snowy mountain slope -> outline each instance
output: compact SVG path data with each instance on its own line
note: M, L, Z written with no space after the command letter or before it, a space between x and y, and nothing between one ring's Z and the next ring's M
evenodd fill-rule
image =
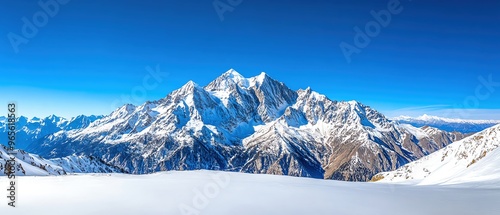
M396 182L411 180L415 181L421 184L449 184L479 180L483 181L485 180L500 179L500 161L499 157L500 153L500 125L498 125L456 142L442 149L425 157L404 166L394 171L390 172L380 173L374 176L374 180Z
M488 155L483 158L478 160L474 165L470 165L467 170L454 175L448 178L445 183L448 184L460 184L482 182L492 182L489 184L495 183L500 184L497 179L500 179L500 150L497 148L489 153ZM423 183L429 184L436 183L433 179L433 177L429 177L429 179L424 180Z
M390 120L380 113L356 101L342 102L334 101L310 89L294 91L264 73L248 79L233 70L229 70L203 88L191 81L161 100L147 102L140 106L126 105L80 130L60 131L46 137L38 144L28 149L45 157L56 158L75 154L95 157L131 173L141 174L167 170L194 170L199 169L224 170L358 181L370 180L371 176L381 171L393 170L400 166L433 152L452 142L463 138L462 134L455 132L446 132L433 128L420 129L400 124Z
M93 157L72 155L66 157L60 158L50 159L51 162L65 170L68 173L125 173L124 171L118 168L109 165L104 162L103 161Z
M396 215L404 214L409 215L497 215L500 210L500 186L487 189L477 188L475 184L464 186L419 186L376 183L356 183L293 177L208 171L173 171L144 175L108 174L89 174L52 177L23 177L18 179L20 190L17 208L9 208L6 198L0 206L0 211L9 214L25 214L48 215L67 213L61 211L69 211L73 215L104 214L168 214L177 215L192 214L215 215L254 215L258 214L269 215L303 215L307 214L320 215L330 215L334 214L349 215L371 214ZM10 182L5 177L0 177L0 187ZM47 202L58 203L56 208Z
M438 117L436 116L423 115L415 118L406 116L402 116L394 118L393 120L406 124L410 124L416 127L430 126L433 127L438 128L442 130L449 131L457 131L463 133L475 133L498 124L500 124L500 120L472 120L454 119Z
M98 159L92 157L71 155L66 157L48 160L37 155L28 153L22 150L14 150L15 164L15 176L37 176L60 175L65 175L69 173L123 173L124 171L118 168L109 165ZM12 155L8 154L6 146L0 145L0 176L6 176L6 170L9 166L6 161L11 159Z
M21 150L14 150L15 154L15 176L27 176L25 175L34 176L61 175L67 174L62 167L58 166L51 162L40 157L39 156L27 153ZM7 170L10 166L7 162L12 156L7 153L7 147L0 145L0 176L4 176L7 175Z
M36 117L29 119L23 116L18 117L16 127L16 148L24 150L29 147L30 144L35 143L40 139L47 135L52 134L58 131L65 130L79 129L86 127L91 123L96 120L102 116L93 116L95 115L87 116L82 115L68 119L52 115L42 119ZM0 143L4 144L8 142L7 139L8 135L7 134L6 118L1 116L0 121Z

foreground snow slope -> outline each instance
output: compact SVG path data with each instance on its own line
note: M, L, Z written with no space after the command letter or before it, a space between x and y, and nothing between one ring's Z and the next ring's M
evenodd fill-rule
M500 211L500 187L481 188L465 186L422 186L345 182L281 176L205 171L185 171L181 172L166 172L148 175L128 175L116 174L55 176L41 177L22 177L18 179L18 196L17 209L8 208L5 197L0 202L0 214L35 214L39 215L48 214L165 214L171 215L184 214L224 215L287 214L323 215L340 214L344 215L355 214L413 215L420 214L430 215L469 214L493 215ZM0 177L0 186L7 186L7 177ZM481 183L476 183L472 186L481 185Z

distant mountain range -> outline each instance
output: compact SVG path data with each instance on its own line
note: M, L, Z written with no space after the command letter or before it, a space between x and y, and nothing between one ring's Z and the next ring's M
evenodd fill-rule
M401 116L392 119L401 123L411 124L416 127L431 126L443 130L452 132L453 131L464 133L473 133L478 132L495 125L500 124L500 120L469 120L457 119L443 118L435 116L423 115L424 116L417 117Z
M490 180L497 180L500 176L500 125L498 125L475 134L460 141L453 143L442 149L430 155L405 165L394 171L388 172L380 173L373 177L373 181L390 182L413 181L422 184L452 184L479 181L486 182Z
M139 106L128 104L101 118L97 117L73 127L62 126L56 118L44 119L52 125L47 133L35 129L41 127L19 126L36 139L36 144L25 143L26 150L47 158L57 166L72 166L78 158L93 158L101 163L126 172L140 174L168 170L194 170L199 169L220 170L356 181L366 181L379 172L392 170L429 154L465 137L462 133L445 131L431 127L418 128L390 120L372 108L355 101L334 101L308 88L295 91L264 73L248 79L233 70L229 70L203 88L191 81L159 101L149 101ZM84 168L80 171L91 171Z
M16 148L21 150L28 148L31 144L36 142L47 135L55 133L62 130L69 130L85 128L86 127L96 120L101 118L103 116L93 116L95 115L87 116L82 115L68 119L52 115L45 118L36 118L36 117L29 119L23 116L17 118L16 131ZM8 137L7 133L8 129L6 125L6 117L0 117L0 143L7 144L8 142Z

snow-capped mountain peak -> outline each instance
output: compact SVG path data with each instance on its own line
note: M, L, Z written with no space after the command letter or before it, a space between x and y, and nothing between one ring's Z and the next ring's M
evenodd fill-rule
M269 77L265 72L261 72L259 75L254 77L250 78L250 81L254 87L256 85L261 85L268 79L273 79Z
M249 84L248 79L243 76L235 70L234 69L230 69L230 70L222 75L223 76L225 76L229 78L239 85L239 86L244 87L248 87Z
M180 94L189 93L190 93L194 90L200 89L201 88L198 84L193 81L189 81L179 89L179 92L185 92Z
M270 77L264 72L262 72L257 76L247 78L243 76L234 69L230 69L217 78L206 86L204 90L211 91L220 91L235 90L235 87L238 86L243 89L253 88L257 88L262 85L265 81L270 80L275 80Z
M238 86L242 88L248 88L249 86L249 80L233 69L230 69L217 78L206 86L204 90L211 91L225 91L229 89L233 89L237 86Z

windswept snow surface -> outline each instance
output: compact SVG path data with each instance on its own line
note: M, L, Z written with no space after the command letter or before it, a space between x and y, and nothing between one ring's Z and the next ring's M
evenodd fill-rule
M22 214L36 215L51 214L70 214L74 215L85 214L159 214L178 215L189 214L220 215L265 215L269 214L278 215L284 214L291 215L299 214L310 215L362 215L367 214L404 215L477 215L497 215L500 210L500 187L486 189L466 186L420 186L395 184L342 182L338 181L268 175L206 171L184 171L180 172L165 172L147 175L97 174L39 177L19 177L18 182L18 199L16 208L9 208L5 197L0 204L0 213L9 215ZM7 177L0 177L0 186L7 186L8 181Z

